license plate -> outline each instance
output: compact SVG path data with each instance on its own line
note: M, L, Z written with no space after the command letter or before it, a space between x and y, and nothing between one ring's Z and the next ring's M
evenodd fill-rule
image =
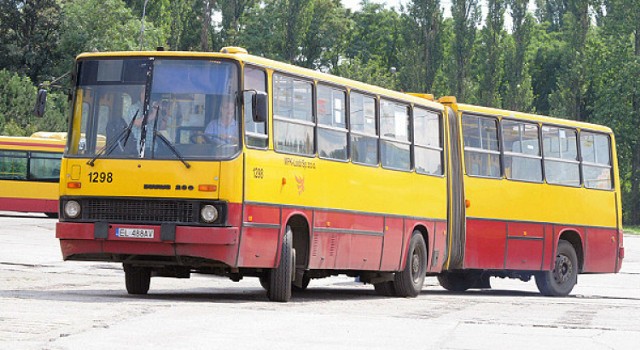
M153 239L154 237L154 229L127 228L117 228L115 233L117 237L128 238L132 238Z

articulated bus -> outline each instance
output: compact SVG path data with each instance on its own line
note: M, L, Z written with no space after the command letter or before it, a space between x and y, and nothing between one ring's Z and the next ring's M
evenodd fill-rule
M64 259L123 263L126 290L131 294L148 294L151 276L187 278L193 273L223 275L234 281L256 276L272 301L289 301L293 289L304 290L312 279L344 274L373 285L379 295L413 297L420 293L426 275L437 277L444 288L455 291L489 287L490 276L535 279L542 294L567 295L577 282L577 273L618 272L623 255L618 176L613 133L605 127L461 104L449 97L435 102L431 96L400 93L251 55L245 49L229 47L218 53L168 52L121 52L80 54L76 63L68 144L62 163L60 190L60 218L56 228Z
M57 217L59 204L58 200L60 165L65 145L65 141L52 133L38 132L29 137L20 137L0 136L0 210L7 211L30 212L41 212L50 217Z

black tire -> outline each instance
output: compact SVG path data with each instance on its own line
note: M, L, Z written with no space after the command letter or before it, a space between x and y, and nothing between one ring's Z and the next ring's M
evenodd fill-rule
M138 267L125 264L124 267L125 277L125 281L126 289L129 294L136 295L143 295L147 294L150 286L151 273L151 269L147 267Z
M293 234L290 226L287 226L282 245L280 261L277 267L273 269L269 272L269 287L267 290L267 295L269 300L279 302L286 302L290 300L292 292L292 275L294 271L295 262L294 259L292 239Z
M576 252L574 248L568 241L560 240L558 245L558 249L553 271L543 271L535 275L536 284L540 293L546 296L564 296L568 295L576 284L579 266Z
M474 286L478 280L478 276L476 273L468 272L444 272L437 276L439 283L442 287L449 291L458 292L463 292Z
M415 297L421 292L426 274L427 266L427 249L424 239L419 231L414 231L410 243L404 270L396 273L394 280L394 287L396 296L403 297Z
M298 286L294 284L292 284L292 290L295 292L302 292L306 290L310 282L310 277L305 273L302 278L302 281L301 286Z
M394 282L392 281L388 281L386 282L374 283L374 288L377 294L381 296L396 296L396 292L394 286Z
M263 289L268 290L269 288L269 274L268 272L263 275L259 277L259 282Z

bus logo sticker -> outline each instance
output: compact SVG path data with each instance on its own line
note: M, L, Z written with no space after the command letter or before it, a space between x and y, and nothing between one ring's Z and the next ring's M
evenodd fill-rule
M304 191L304 177L302 176L298 177L296 174L295 178L297 183L298 190L298 194L301 195Z

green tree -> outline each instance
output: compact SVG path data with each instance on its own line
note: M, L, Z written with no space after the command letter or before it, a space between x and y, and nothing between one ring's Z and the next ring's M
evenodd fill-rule
M30 79L25 76L21 76L16 73L12 73L6 70L0 70L0 133L4 135L27 136L36 131L66 131L66 123L67 99L65 95L57 93L50 94L47 104L47 112L45 117L40 119L35 117L32 112L34 107L36 94L36 89Z
M126 50L140 50L140 37L141 21L139 16L133 14L130 8L128 8L122 0L83 0L81 1L72 1L64 6L63 10L64 22L61 35L60 52L69 61L80 52L95 51ZM165 41L165 36L160 30L156 29L152 23L145 21L144 49L154 49L158 46L163 45Z
M599 69L599 73L595 75L594 84L596 88L594 121L610 125L616 133L623 197L623 219L626 224L640 224L640 135L638 131L640 127L640 52L640 0L609 0L606 2L607 16L603 20L603 25L600 45L596 51L599 55L593 55L594 63Z
M51 74L51 62L57 59L56 47L59 43L59 31L61 24L61 9L58 0L42 0L36 1L0 0L0 69L4 68L24 74L36 81Z
M505 73L503 99L502 107L507 109L520 111L531 112L535 111L533 100L534 96L533 94L532 81L528 68L532 59L526 55L529 50L534 22L534 20L531 15L527 13L528 0L506 0L510 9L512 22L512 35L507 37L507 45L505 49Z
M432 91L436 75L442 64L443 56L442 34L443 16L439 0L434 1L414 0L409 3L407 13L403 17L403 32L404 42L403 49L399 51L399 72L400 88L406 91L428 92Z
M581 0L572 0L567 2L569 11L564 15L562 24L563 48L562 58L563 64L559 73L557 84L557 88L550 97L551 107L551 113L556 116L565 116L576 120L589 121L586 96L589 83L584 74L588 67L589 62L585 54L587 37L590 28L589 7L589 2Z
M227 46L235 46L239 44L239 36L242 29L242 22L241 20L247 9L253 7L257 0L218 0L218 4L221 14L221 25L220 32L222 45Z
M546 27L549 32L554 32L559 31L563 26L563 18L568 10L568 6L567 2L571 0L536 0L536 15L539 22L548 24Z
M455 60L455 64L452 68L455 79L451 80L453 89L459 101L468 101L472 96L468 92L472 87L473 84L469 76L470 67L470 60L474 53L474 46L477 28L481 19L481 14L478 0L452 0L452 6L451 10L454 27L454 39L452 45L453 56Z
M347 34L353 25L352 21L347 16L347 12L337 0L313 0L310 4L310 12L311 16L307 26L304 30L301 42L300 58L297 62L305 67L313 69L319 69L327 71L338 65L340 56L344 52Z
M395 74L387 67L386 63L382 61L380 57L374 57L365 62L364 62L359 58L358 57L347 60L334 69L332 73L343 77L382 87L390 89L396 89L397 82Z
M506 33L504 29L504 20L506 4L503 0L488 0L488 13L486 17L486 24L480 33L480 39L476 56L477 60L476 67L478 80L478 90L476 98L482 106L501 107L501 100L499 89L504 73L503 66L504 68L504 44Z
M548 115L551 113L551 107L550 96L557 87L558 73L565 63L563 59L564 46L559 32L548 32L548 22L534 26L532 34L532 40L531 44L533 57L531 63L530 72L532 79L532 85L534 96L533 105L537 113Z
M384 5L363 1L361 11L353 13L354 26L349 38L346 53L347 58L358 58L365 64L371 59L382 62L385 67L398 67L399 62L397 52L402 40L400 33L402 26L402 21L398 13L392 9L387 9Z

